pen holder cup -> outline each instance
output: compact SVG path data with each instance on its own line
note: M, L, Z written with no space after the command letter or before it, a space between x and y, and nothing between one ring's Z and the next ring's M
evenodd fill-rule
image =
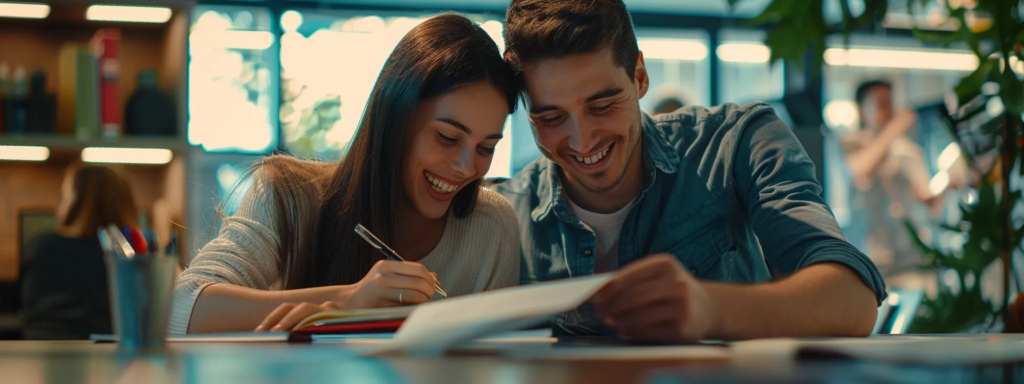
M158 349L164 347L168 327L172 288L175 277L176 258L162 255L137 255L131 258L107 253L105 257L108 275L108 289L113 327L122 349L130 350Z

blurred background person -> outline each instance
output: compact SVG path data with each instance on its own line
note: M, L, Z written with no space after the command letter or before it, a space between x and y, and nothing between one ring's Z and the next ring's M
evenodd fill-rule
M929 211L937 214L941 209L946 188L936 191L931 190L929 184L931 177L921 147L907 135L917 124L917 115L912 109L895 110L892 101L892 85L883 79L862 82L857 88L855 97L862 129L847 134L843 139L845 158L854 185L851 205L863 212L865 229L864 243L860 246L878 266L883 275L889 275L912 269L921 263L921 256L903 225L905 218L919 226L926 225Z
M107 275L102 251L97 234L97 229L110 223L120 227L137 226L138 217L134 197L127 181L116 169L104 166L73 164L67 170L62 186L62 198L57 209L57 215L60 225L57 231L39 235L31 244L21 267L24 326L23 331L25 339L87 339L90 334L112 334L107 287Z
M680 108L692 104L688 102L689 98L682 90L677 87L670 85L663 85L654 95L652 105L651 114L656 115L674 112Z

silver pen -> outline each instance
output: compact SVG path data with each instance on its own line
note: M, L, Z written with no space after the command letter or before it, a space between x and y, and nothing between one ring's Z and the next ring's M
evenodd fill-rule
M355 228L355 232L372 246L384 255L387 259L397 261L405 261L405 260L378 238L363 226L361 224L357 224ZM438 281L435 278L434 283L434 290L443 297L448 297L447 293L442 289Z

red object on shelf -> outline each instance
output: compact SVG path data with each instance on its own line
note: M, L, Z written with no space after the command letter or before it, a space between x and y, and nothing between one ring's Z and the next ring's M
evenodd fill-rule
M119 29L104 28L99 30L93 38L92 47L99 61L100 119L100 131L103 137L118 137L122 135L121 106L117 83L121 72L119 56L119 48L121 33Z

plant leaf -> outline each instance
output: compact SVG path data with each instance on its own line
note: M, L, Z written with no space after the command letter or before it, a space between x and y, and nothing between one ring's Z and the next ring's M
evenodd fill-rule
M978 68L969 75L962 79L954 89L958 97L959 105L963 105L979 94L982 86L989 78L994 68L996 68L997 63L997 59L986 59L980 63Z
M771 21L775 21L780 18L793 13L792 8L797 5L804 0L772 0L761 13L761 14L751 19L746 20L741 24L748 26L758 26Z
M1000 97L1006 109L1010 111L1013 116L1020 116L1024 110L1024 90L1021 83L1016 74L1008 65L1002 72L1000 79ZM1009 129L1009 127L1004 127L1004 129Z
M915 25L912 29L912 33L914 37L923 42L939 44L947 46L961 40L962 38L959 34L951 32L943 32L927 31L919 29Z

